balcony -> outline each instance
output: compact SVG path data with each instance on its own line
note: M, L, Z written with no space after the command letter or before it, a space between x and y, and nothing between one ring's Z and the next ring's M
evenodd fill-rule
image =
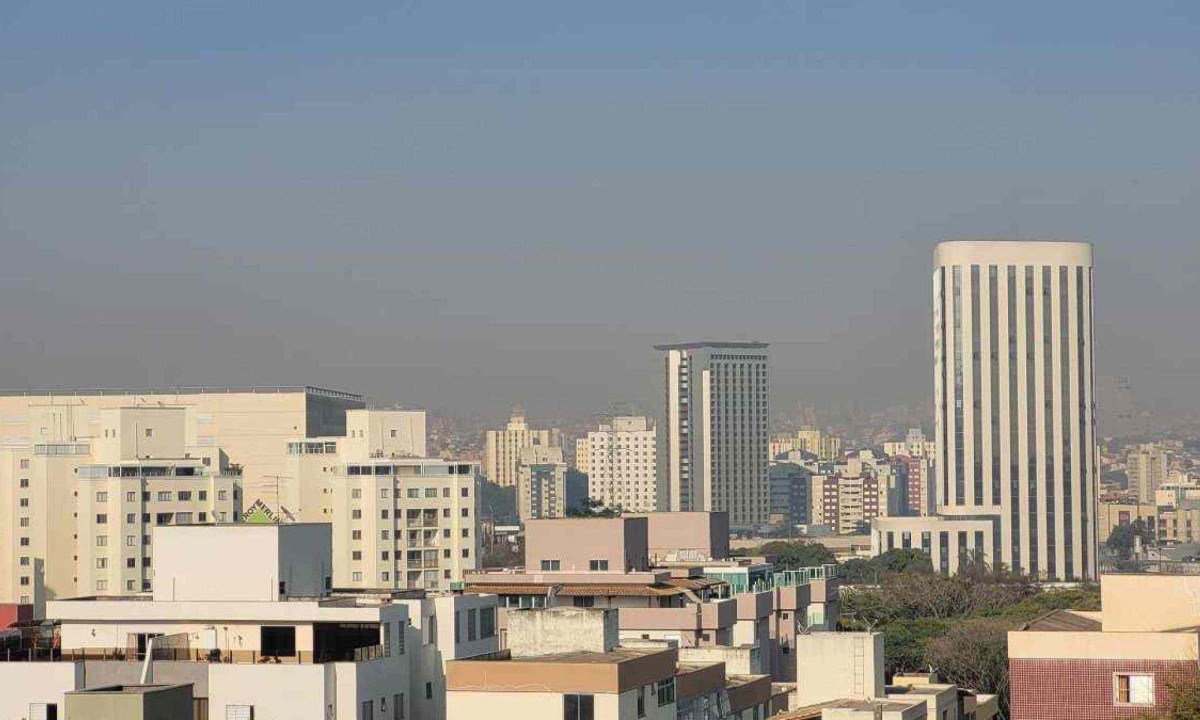
M687 605L675 608L619 608L619 625L621 630L687 630L706 633L713 633L730 628L737 622L737 603L735 599L724 600Z

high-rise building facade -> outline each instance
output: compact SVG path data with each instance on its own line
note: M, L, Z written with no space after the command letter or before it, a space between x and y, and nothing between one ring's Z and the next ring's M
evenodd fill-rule
M536 430L530 427L527 422L523 411L519 408L515 408L509 422L503 430L490 430L486 432L486 452L484 464L484 473L490 481L504 487L516 486L518 477L517 470L523 449L532 446L548 446L561 447L561 432L557 429Z
M522 521L533 519L565 517L567 509L566 474L567 466L563 458L562 449L558 447L534 445L522 449L517 469L517 499L518 513Z
M752 342L699 342L655 346L665 353L665 426L658 436L663 455L659 508L675 511L711 510L728 512L732 527L751 528L768 523L770 510L768 467L769 433L769 385L767 344Z
M657 436L653 421L646 417L634 416L616 416L601 424L577 444L577 468L588 467L588 497L603 502L606 506L619 507L630 512L652 512L658 510L658 497L656 464Z
M1136 446L1128 453L1126 467L1129 488L1135 492L1139 502L1150 503L1155 502L1156 491L1166 480L1168 473L1168 456L1164 448L1152 443Z
M1097 474L1093 380L1093 262L1090 244L1053 242L954 241L937 246L933 273L936 441L937 445L936 484L941 516L966 519L993 519L998 529L986 554L992 564L1003 564L1028 575L1061 581L1096 577L1096 504Z

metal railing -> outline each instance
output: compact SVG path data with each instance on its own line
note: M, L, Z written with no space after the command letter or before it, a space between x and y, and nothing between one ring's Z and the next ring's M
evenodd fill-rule
M377 659L387 655L382 644L348 649L337 652L324 652L316 655L311 651L297 651L292 655L266 654L256 651L242 651L177 648L153 648L153 659L157 661L191 662L221 664L268 664L301 665L320 664L332 662L360 662ZM145 659L145 653L123 648L67 649L34 648L0 650L0 662L62 662L85 661L117 661L140 662Z

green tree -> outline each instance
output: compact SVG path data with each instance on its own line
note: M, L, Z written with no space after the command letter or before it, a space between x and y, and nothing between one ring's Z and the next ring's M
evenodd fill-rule
M777 566L783 569L792 569L817 566L836 563L836 559L832 552L824 545L817 543L771 541L760 546L756 554L775 557Z
M933 570L930 555L918 549L909 549L897 548L886 552L872 559L872 562L880 572L911 572L931 574Z
M926 651L926 661L944 681L980 691L999 695L1003 712L1007 715L1007 701L1009 686L1007 647L1007 633L1012 628L1006 623L996 618L973 618L951 625L943 636L930 639Z
M1121 562L1130 560L1136 538L1140 538L1143 544L1147 543L1150 536L1147 525L1143 519L1139 518L1131 523L1117 526L1111 531L1105 545Z

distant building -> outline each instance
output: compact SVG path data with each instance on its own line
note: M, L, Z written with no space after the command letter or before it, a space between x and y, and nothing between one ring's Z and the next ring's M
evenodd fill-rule
M884 453L893 456L899 455L916 458L928 458L931 462L936 455L936 441L927 440L921 428L909 428L904 441L898 442L887 442L883 444Z
M1155 444L1151 443L1137 446L1127 454L1126 472L1130 489L1134 491L1139 502L1155 502L1155 493L1166 480L1169 469L1169 458L1165 449Z
M728 511L732 528L757 528L768 523L770 508L768 469L769 419L769 388L767 344L750 342L699 342L655 346L665 353L665 426L659 436L664 460L660 469L665 496L658 504L659 509Z
M561 432L557 429L536 430L528 425L523 410L515 408L510 420L503 430L487 430L484 466L484 473L490 481L503 487L514 487L517 483L517 469L523 448L535 446L562 448Z
M769 469L771 500L771 520L773 524L780 523L790 526L811 523L810 499L812 471L796 463L772 461Z
M785 435L774 438L771 442L770 454L774 460L789 452L798 451L813 455L820 460L830 461L838 459L841 453L842 443L840 438L827 434L818 428L812 427L803 427L792 436Z
M652 512L658 509L659 494L656 457L657 444L655 428L650 418L619 416L602 423L577 442L577 466L582 464L588 468L588 497L611 507L618 507L631 512Z
M848 454L841 463L820 463L810 479L810 502L809 523L824 526L840 534L866 533L872 519L899 515L905 506L906 479L898 474L890 459L877 457L868 449Z
M539 518L565 517L567 509L566 464L560 447L534 445L522 448L517 469L518 512L522 521Z

